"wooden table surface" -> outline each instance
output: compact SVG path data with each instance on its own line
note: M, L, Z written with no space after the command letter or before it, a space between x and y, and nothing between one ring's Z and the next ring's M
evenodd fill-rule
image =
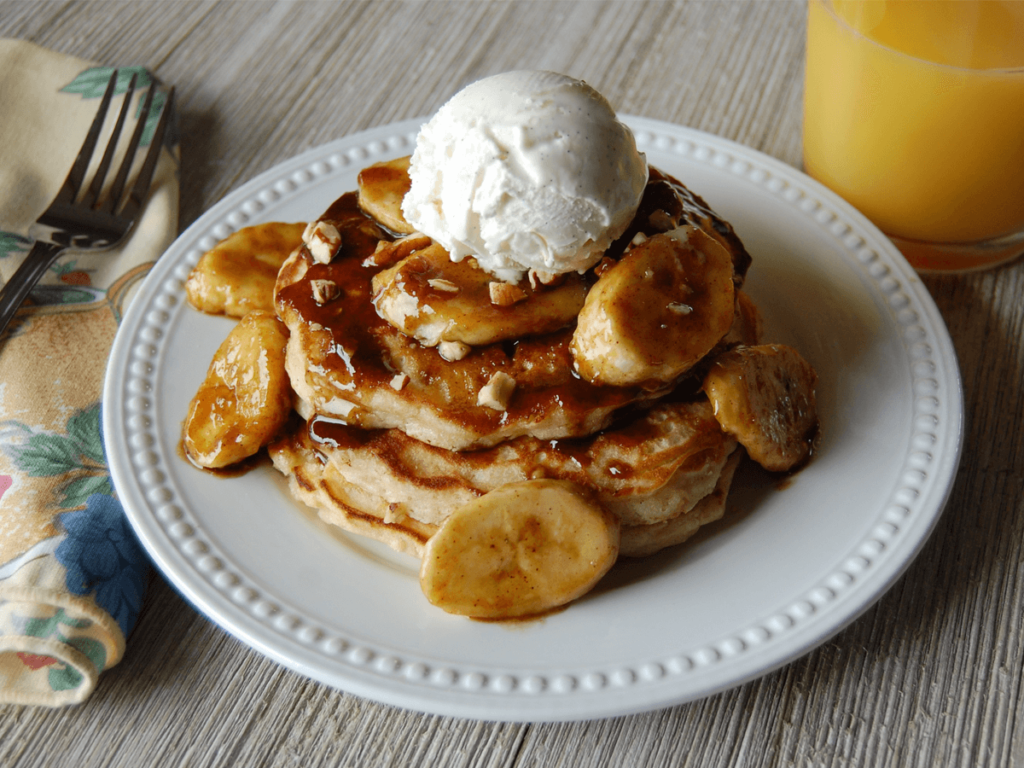
M318 766L322 765L545 766L622 765L749 766L1024 766L1024 288L1024 262L981 274L924 278L951 331L962 369L967 427L963 461L944 515L920 555L890 591L853 624L808 655L760 679L700 701L659 711L598 721L557 724L488 723L407 712L328 688L280 666L238 642L192 608L156 574L123 663L104 674L87 703L64 711L12 706L0 707L0 766ZM682 2L404 2L376 0L345 2L0 2L0 33L108 64L145 64L178 89L182 141L181 230L236 186L298 152L361 129L432 112L461 86L484 75L515 68L546 68L584 78L604 93L619 111L671 121L739 141L799 168L805 4L786 0Z

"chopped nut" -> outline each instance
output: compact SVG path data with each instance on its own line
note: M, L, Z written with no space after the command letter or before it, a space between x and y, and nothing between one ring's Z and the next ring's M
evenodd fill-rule
M357 404L340 398L334 398L323 403L321 407L326 414L339 417L346 423L357 423L362 408Z
M492 375L488 382L478 393L478 405L491 408L500 411L506 410L516 385L516 380L501 370Z
M489 282L490 301L493 305L505 307L512 305L527 298L527 293L517 286L509 283L497 282Z
M598 277L600 277L617 262L613 259L606 256L594 267L594 274Z
M371 266L386 267L394 264L410 255L414 252L430 245L432 241L429 237L420 233L414 233L394 241L379 241L373 254L366 258L363 262L363 266Z
M539 286L549 287L560 284L565 280L566 275L563 273L554 273L532 269L528 273L529 282L532 289L537 290Z
M315 279L310 281L314 301L319 305L323 305L331 301L340 295L340 289L336 283L330 280L322 279Z
M445 292L456 293L460 290L459 286L452 282L442 278L433 278L426 281L431 287Z
M438 344L437 349L442 358L450 362L454 362L463 359L471 351L471 347L463 342L453 341L443 341Z
M631 241L631 245L635 246L643 244L648 239L647 235L642 232L637 232L634 236Z
M341 235L337 228L328 222L320 221L309 225L303 235L303 239L309 250L314 261L323 264L329 264L340 247L342 240Z
M408 375L404 373L398 373L390 380L390 387L397 391L401 391L411 378Z
M389 266L398 260L395 254L394 243L386 240L379 240L374 251L375 252L363 259L362 266L367 267L385 267Z
M649 215L648 220L651 225L661 231L667 231L676 227L676 222L668 212L659 209L654 211Z
M684 315L690 315L693 311L693 307L687 304L680 302L672 302L667 305L669 310L677 314Z

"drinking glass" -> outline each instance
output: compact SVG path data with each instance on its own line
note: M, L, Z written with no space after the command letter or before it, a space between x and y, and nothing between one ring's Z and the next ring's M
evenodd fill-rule
M886 233L918 271L964 271L992 267L1024 253L1024 3L1019 0L809 0L806 61L803 146L805 171L845 198Z

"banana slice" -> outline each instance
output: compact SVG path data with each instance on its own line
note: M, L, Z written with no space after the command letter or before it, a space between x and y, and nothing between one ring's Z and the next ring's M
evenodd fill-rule
M251 456L272 439L285 423L292 407L292 394L285 366L286 327L272 312L250 312L241 319L216 352L204 381L191 401L185 423L183 443L187 455L196 465L207 468L222 468Z
M273 291L279 269L288 256L301 245L305 224L271 222L240 229L220 242L201 257L186 281L186 293L188 301L194 308L209 314L223 314L239 318L253 310L273 311Z
M407 156L377 163L363 169L358 176L358 202L361 209L391 231L400 234L412 234L415 230L405 219L402 209L402 202L411 185L408 172L411 156Z
M587 289L585 278L575 273L559 277L559 281L548 286L526 279L517 284L502 283L479 268L472 257L455 264L441 245L433 243L408 256L394 266L375 275L372 280L373 302L379 314L398 330L430 347L443 342L457 342L472 346L555 331L571 323L584 305Z
M763 335L764 323L762 315L756 305L746 292L741 289L737 288L735 292L736 304L736 311L733 323L726 335L720 340L720 345L732 346L741 345L752 346L760 343Z
M815 395L817 376L811 365L792 347L772 344L749 347L739 347L716 358L702 386L713 406L715 416L725 431L734 435L752 458L769 471L787 471L809 458L818 429Z
M581 488L563 480L535 480L508 484L490 492L454 512L427 542L420 572L421 589L431 603L450 613L486 619L512 618L543 613L584 595L611 567L617 558L620 528L616 518L583 495Z
M729 330L735 315L732 257L720 244L698 228L684 226L649 238L625 253L621 260L603 273L586 298L571 345L576 369L585 380L602 385L624 386L672 381L704 357Z

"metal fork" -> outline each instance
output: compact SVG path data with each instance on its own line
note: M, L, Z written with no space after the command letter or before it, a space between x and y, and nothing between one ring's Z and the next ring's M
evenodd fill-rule
M169 90L147 152L133 184L125 195L125 190L142 135L150 114L157 85L154 80L146 93L135 128L120 166L107 194L102 194L107 174L116 152L121 131L134 96L137 77L133 75L103 155L88 186L86 176L108 112L118 77L116 69L107 86L98 111L70 173L51 204L30 229L30 234L36 241L22 264L11 278L0 290L0 333L4 330L29 292L65 250L90 251L111 248L123 240L137 219L153 176L172 106L174 89Z

